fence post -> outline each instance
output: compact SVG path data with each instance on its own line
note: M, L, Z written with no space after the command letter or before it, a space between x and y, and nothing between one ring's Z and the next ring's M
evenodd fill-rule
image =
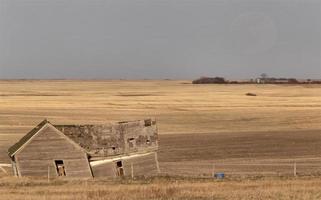
M134 179L134 172L133 163L131 163L131 178Z
M155 160L156 164L157 172L158 174L161 173L159 165L157 152L155 152L154 155Z
M215 175L215 164L213 164L212 169L212 177L216 176Z
M48 184L50 181L50 166L48 164Z
M296 162L294 162L293 169L293 173L296 178L297 175L297 167Z

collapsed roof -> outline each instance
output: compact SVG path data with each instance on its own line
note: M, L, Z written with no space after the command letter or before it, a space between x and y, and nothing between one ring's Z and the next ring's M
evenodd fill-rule
M158 141L157 143L158 136L157 132L156 121L152 119L148 119L144 120L130 121L97 125L52 125L82 147L92 157L103 157L114 156L122 154L128 154L136 152L145 152L157 150L158 146ZM17 150L30 140L43 126L50 122L45 119L23 137L15 144L9 148L8 152L9 156L13 156Z

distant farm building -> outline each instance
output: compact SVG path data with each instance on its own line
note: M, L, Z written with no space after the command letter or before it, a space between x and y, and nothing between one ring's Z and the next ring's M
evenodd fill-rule
M8 153L11 159L13 171L16 176L46 176L55 177L59 176L74 177L106 177L129 176L147 176L156 175L159 171L157 156L158 144L158 137L156 121L151 119L100 125L53 125L46 119L28 133L16 144L9 148Z
M254 81L258 84L295 84L300 83L297 79L291 78L258 78Z

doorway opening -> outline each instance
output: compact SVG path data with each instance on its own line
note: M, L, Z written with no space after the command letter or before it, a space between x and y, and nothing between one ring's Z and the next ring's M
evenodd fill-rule
M117 161L116 164L116 175L119 177L123 177L124 176L124 172L123 165L122 161Z
M58 176L66 176L65 168L63 160L55 160L56 171Z

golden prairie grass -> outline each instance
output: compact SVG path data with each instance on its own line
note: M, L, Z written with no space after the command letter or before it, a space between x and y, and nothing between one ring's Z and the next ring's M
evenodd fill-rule
M22 199L31 200L50 199L54 200L77 199L89 199L96 200L100 199L121 200L198 200L228 199L231 200L269 200L288 200L292 199L309 200L316 200L321 198L321 180L316 178L284 179L280 178L253 180L230 180L218 181L207 179L179 179L157 178L149 180L139 180L133 181L129 180L121 181L92 180L86 181L52 181L49 183L44 179L28 179L2 178L0 181L0 199L6 199L15 200Z
M157 118L160 134L177 133L203 133L252 131L291 130L315 130L321 128L321 85L315 85L193 85L188 81L158 81L154 80L136 81L60 81L0 81L0 128L1 134L24 133L42 119L47 118L55 123L101 123L108 121L129 120L152 116ZM255 97L246 96L247 91L259 95Z

